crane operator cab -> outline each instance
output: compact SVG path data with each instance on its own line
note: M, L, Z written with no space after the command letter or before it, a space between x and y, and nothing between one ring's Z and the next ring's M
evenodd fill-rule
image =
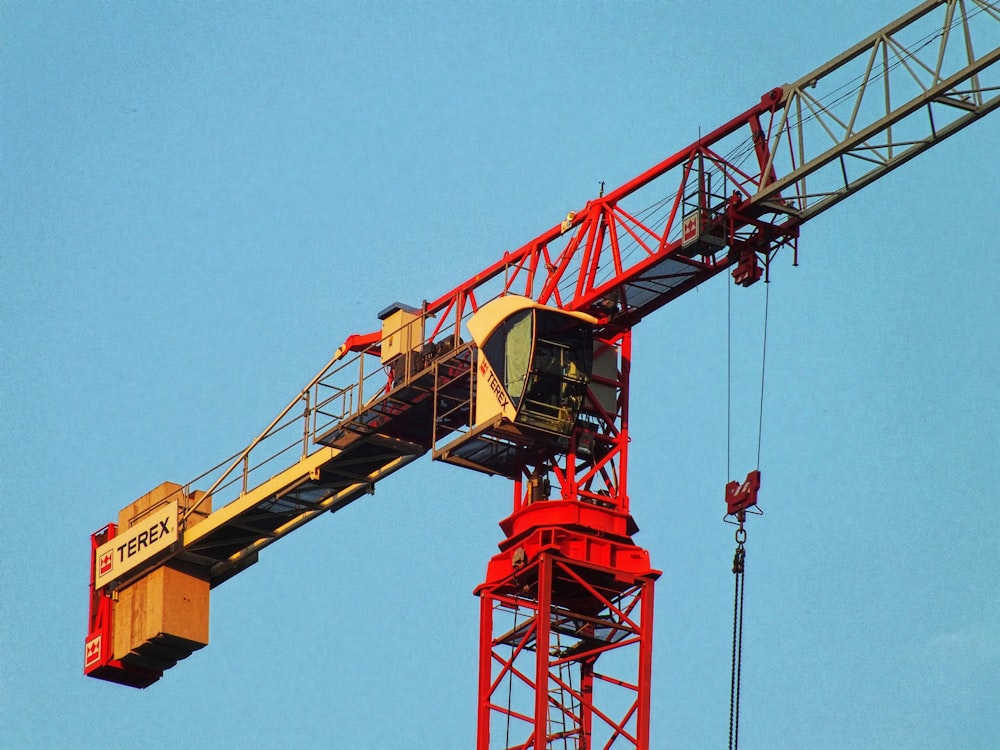
M470 430L438 453L436 458L487 472L515 476L541 452L550 452L553 445L565 445L584 406L594 360L593 326L598 320L590 315L547 307L523 296L509 295L493 300L482 307L467 321L467 327L478 349L476 364L474 405Z
M591 374L593 355L593 325L597 321L592 316L545 307L525 297L505 295L483 306L468 322L468 328L480 351L477 369L475 420L477 425L494 421L499 417L511 424L558 435L569 435L574 428Z

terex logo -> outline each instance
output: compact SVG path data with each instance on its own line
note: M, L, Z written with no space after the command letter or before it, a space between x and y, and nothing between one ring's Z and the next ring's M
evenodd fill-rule
M509 398L503 386L491 368L487 366L485 360L481 366L482 373L486 376L488 385L500 404L501 409L505 409L509 403Z
M178 525L178 502L172 502L142 517L129 529L109 540L97 549L95 563L95 587L99 588L120 579L135 568L154 557L169 550L173 544L179 540Z
M682 226L682 242L688 242L697 238L698 228L698 214L693 214L683 218Z
M113 552L109 551L100 556L99 565L99 574L103 576L111 572L113 568L114 560Z
M102 636L98 633L86 642L85 651L85 669L89 668L101 662L102 654Z
M116 546L117 559L123 562L138 554L146 547L153 544L162 537L166 537L172 534L170 523L171 519L167 518L156 521L132 538ZM104 557L102 556L100 567L104 568Z

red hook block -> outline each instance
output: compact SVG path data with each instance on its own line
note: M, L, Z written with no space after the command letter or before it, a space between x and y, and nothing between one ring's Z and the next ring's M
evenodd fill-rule
M726 495L727 511L729 515L737 515L756 505L761 476L759 469L750 471L742 484L732 480L726 486Z

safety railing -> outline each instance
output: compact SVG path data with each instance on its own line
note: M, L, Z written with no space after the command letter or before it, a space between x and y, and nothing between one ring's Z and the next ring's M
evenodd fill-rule
M202 502L209 497L215 509L224 507L280 472L307 458L314 450L317 437L343 424L359 418L384 396L406 385L416 369L410 365L409 358L417 356L430 345L450 341L449 350L459 339L456 332L457 323L432 328L425 326L429 333L418 349L403 355L402 366L383 365L376 346L342 356L334 355L306 385L246 447L187 482L179 492L189 498L195 490L204 490ZM199 503L189 505L183 512L183 519L200 510Z

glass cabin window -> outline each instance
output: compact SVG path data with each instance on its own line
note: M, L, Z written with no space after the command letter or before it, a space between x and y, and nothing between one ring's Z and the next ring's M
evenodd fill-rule
M519 403L523 394L525 381L532 350L532 317L529 310L524 312L527 314L515 316L511 319L511 325L507 337L505 357L505 367L506 373L504 381L509 395L515 405Z
M486 342L483 348L483 354L501 382L515 407L519 405L523 392L532 350L533 336L533 318L531 310L523 310L511 316L498 327Z
M568 316L548 311L536 311L536 338L524 401L519 411L517 421L560 434L570 434L582 404L592 365L593 350L592 333L589 327Z

